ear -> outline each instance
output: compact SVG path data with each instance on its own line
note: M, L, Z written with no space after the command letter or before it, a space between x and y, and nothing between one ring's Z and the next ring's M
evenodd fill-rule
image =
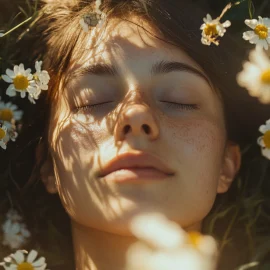
M54 171L52 159L50 153L46 154L46 157L42 159L41 157L44 156L45 151L45 147L44 143L40 143L37 148L36 151L36 158L39 165L40 163L40 176L43 183L44 183L45 187L49 193L53 194L57 193L56 180L54 175Z
M240 168L241 162L241 153L239 145L236 144L231 142L228 142L226 147L224 159L223 164L223 168L222 168L218 184L217 193L223 193L227 192Z

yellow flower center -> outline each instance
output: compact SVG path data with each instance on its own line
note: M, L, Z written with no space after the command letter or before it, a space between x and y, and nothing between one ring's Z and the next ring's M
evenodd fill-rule
M266 39L268 36L268 29L265 25L259 24L255 27L254 31L259 37L261 39Z
M265 71L264 71L261 76L261 78L262 82L266 84L270 84L270 69L269 69Z
M13 118L13 114L12 110L8 109L4 109L0 110L0 120L5 121L11 122L12 118Z
M195 247L198 247L200 241L202 236L201 235L199 232L193 231L194 232L189 232L188 234L190 243Z
M205 28L204 27L204 32L207 36L211 36L211 37L219 35L218 34L218 32L215 24L207 24Z
M6 133L6 131L0 127L0 140L1 140L5 137Z
M17 267L17 270L34 270L34 268L31 264L27 262L22 262L24 263L20 263Z
M266 147L266 148L270 149L270 130L266 132L265 133L263 137L263 140Z
M16 89L18 90L25 91L29 85L29 81L28 81L27 77L26 77L22 75L18 75L13 79L13 83Z

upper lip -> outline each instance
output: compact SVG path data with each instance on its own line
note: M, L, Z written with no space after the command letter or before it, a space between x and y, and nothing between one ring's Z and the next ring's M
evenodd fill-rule
M164 173L164 174L173 175L174 173L172 169L167 166L164 162L157 157L151 154L142 152L137 153L127 152L122 154L121 154L112 159L103 167L101 171L101 175L102 177L107 175L115 171L123 169L138 168L153 168Z

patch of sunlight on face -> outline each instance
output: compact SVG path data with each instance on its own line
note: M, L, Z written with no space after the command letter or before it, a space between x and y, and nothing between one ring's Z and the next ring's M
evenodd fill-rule
M133 22L127 23L126 21L122 21L118 19L111 19L104 32L100 32L99 33L100 29L94 29L90 34L88 39L86 43L86 49L84 54L82 58L84 62L82 66L87 66L89 62L102 62L106 63L111 62L112 59L117 59L117 65L120 69L120 73L125 75L130 86L135 80L134 75L130 70L127 65L127 59L133 57L138 57L138 55L128 55L118 43L128 39L129 47L136 47L140 49L151 48L157 48L157 40L152 37L150 33L154 33L157 31L146 22L136 17L128 19ZM134 25L134 23L139 25L147 29L148 33L143 29ZM100 34L100 37L98 42L93 38ZM95 44L99 44L96 47Z

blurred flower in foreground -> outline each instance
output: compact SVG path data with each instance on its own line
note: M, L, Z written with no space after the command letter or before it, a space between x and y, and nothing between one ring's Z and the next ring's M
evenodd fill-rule
M4 31L2 30L0 30L0 38L3 36L4 36L5 33L1 33L2 32Z
M260 16L258 16L259 20L254 19L250 20L245 20L245 24L250 27L254 31L248 31L243 33L243 39L248 40L251 44L255 44L258 46L262 47L266 50L268 50L268 47L270 43L270 18L263 18Z
M204 23L205 24L202 24L200 28L202 31L202 36L201 40L202 44L207 45L211 45L211 43L214 43L215 45L219 45L219 43L217 40L218 37L220 37L224 36L227 27L228 28L231 24L232 23L228 20L223 23L220 22L220 18L217 18L213 20L211 16L208 13L206 17L206 18L203 19Z
M268 57L264 52L262 48L257 48L251 51L249 56L250 62L245 62L243 66L243 70L237 75L237 81L240 86L246 88L251 96L258 97L262 103L270 103L270 61Z
M18 212L13 209L12 209L10 210L9 210L6 216L6 220L2 226L3 234L3 240L2 244L6 246L8 246L12 249L16 249L20 248L25 244L26 240L26 239L30 237L30 233L27 229L25 224L22 222L22 218L18 213Z
M259 131L264 134L258 138L258 143L262 148L262 155L269 159L270 161L270 119L268 120L267 120L265 125L261 125L259 128Z
M135 269L146 270L200 270L210 270L215 269L217 260L217 246L215 240L210 236L204 236L197 232L193 232L187 233L175 223L168 220L162 214L155 213L135 217L131 224L132 233L141 240L131 246L127 253L127 268L131 270Z
M4 258L4 262L0 263L4 268L6 270L45 270L45 269L47 265L45 262L45 258L44 257L40 257L39 259L35 261L35 258L36 260L38 254L36 250L31 250L29 255L27 251L22 250L18 250L13 254L9 255L8 257ZM27 257L24 255L28 254Z

